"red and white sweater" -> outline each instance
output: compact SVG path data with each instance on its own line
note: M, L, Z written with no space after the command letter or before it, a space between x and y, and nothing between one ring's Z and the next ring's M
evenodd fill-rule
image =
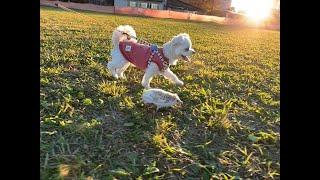
M122 54L125 58L127 60L131 63L135 65L137 67L142 70L146 69L148 65L148 60L152 54L150 46L143 44L132 42L121 41L119 44L119 48ZM163 48L158 48L158 52L154 54L155 55L151 58L151 62L153 62L158 65L159 70L164 70L165 66L163 62L167 61L166 62L168 65L168 59L164 56L163 52ZM161 61L161 57L159 57L158 53L164 58L163 59L163 61Z

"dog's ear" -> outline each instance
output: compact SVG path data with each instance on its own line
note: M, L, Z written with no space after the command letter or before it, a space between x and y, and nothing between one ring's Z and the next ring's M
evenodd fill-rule
M181 44L184 38L183 36L179 35L178 36L174 36L172 40L173 45L175 46Z
M182 34L178 34L187 38L190 38L189 34L185 33L180 33Z

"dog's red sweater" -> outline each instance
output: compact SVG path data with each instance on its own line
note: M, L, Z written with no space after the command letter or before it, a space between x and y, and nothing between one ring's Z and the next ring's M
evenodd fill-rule
M142 70L144 70L147 68L148 64L148 60L151 54L151 51L150 46L133 42L127 42L121 41L119 44L119 48L122 54L125 58L127 60L131 63L135 65L137 67ZM161 70L165 67L156 52L151 61L157 64L157 65L160 71ZM160 56L165 57L163 53L163 49L159 47L158 52L162 55Z

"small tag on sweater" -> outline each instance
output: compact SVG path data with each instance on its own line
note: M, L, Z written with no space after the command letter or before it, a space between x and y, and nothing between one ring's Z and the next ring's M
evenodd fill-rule
M130 45L126 45L125 50L127 52L131 52L131 46Z

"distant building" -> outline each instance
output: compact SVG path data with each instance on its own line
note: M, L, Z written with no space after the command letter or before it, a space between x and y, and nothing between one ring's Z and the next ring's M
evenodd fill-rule
M114 0L114 6L117 7L131 7L146 8L160 10L166 9L166 4L167 0Z
M98 5L113 6L114 4L114 0L88 0L89 3Z
M182 11L202 11L202 9L193 5L193 4L189 2L185 2L181 0L167 0L167 9Z
M231 1L233 0L168 0L168 7L172 6L175 7L180 7L186 10L197 11L200 13L210 14L224 16L225 11L229 10L231 6Z
M233 0L213 0L213 10L225 11L230 10L231 5L232 1Z

